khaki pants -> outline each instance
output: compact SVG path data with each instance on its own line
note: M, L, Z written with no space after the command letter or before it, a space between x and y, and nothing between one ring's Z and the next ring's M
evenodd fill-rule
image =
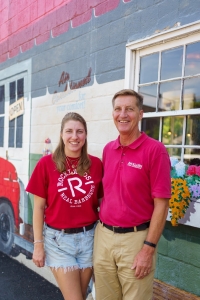
M122 234L114 233L103 226L100 222L96 228L95 232L94 247L94 263L95 285L96 300L152 300L153 294L153 283L156 258L156 252L154 256L152 270L149 275L140 280L135 277L135 270L131 270L131 268L135 255L139 252L148 233L148 229L141 231Z

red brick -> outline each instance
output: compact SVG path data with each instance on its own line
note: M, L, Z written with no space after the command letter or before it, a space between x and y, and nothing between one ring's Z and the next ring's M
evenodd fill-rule
M25 9L25 7L24 0L17 0L16 12L19 13Z
M0 63L2 63L6 61L8 57L7 53L5 54L0 55Z
M19 46L20 46L21 43L20 38L20 33L18 32L10 36L9 41L9 51L10 51L15 48Z
M9 17L8 19L8 7L7 7L3 9L0 14L0 25L8 21Z
M76 17L72 20L72 27L76 27L81 25L87 22L91 19L92 15L92 9L90 9L90 10Z
M45 1L43 0L38 0L38 17L40 17L44 15L45 15Z
M63 34L63 33L68 31L70 23L69 21L66 22L52 29L52 36L55 37L60 35Z
M0 54L6 54L8 51L8 39L7 39L1 43L0 46Z
M51 14L53 14L56 16L54 17L56 20L56 26L58 26L67 21L69 21L68 14L67 16L66 9L67 5L65 5L59 8Z
M35 37L39 36L40 33L39 32L40 25L39 20L33 23L33 38L37 38Z
M33 35L33 28L34 24L30 24L30 25L26 27L23 31L24 41L25 42L29 40L32 40L34 36Z
M15 48L9 51L9 58L11 58L19 54L20 50L20 48L18 47Z
M21 45L21 51L24 52L32 48L33 48L34 44L34 40L30 40Z
M10 32L8 33L12 34L15 33L18 29L18 16L17 15L13 17L9 22L9 30Z
M35 21L38 17L38 10L37 1L36 1L32 3L30 7L31 14L30 15L30 22Z
M72 20L77 14L77 12L78 0L73 0L69 2L62 8L65 9L66 16L66 20Z
M122 0L126 3L127 2L131 2L133 0Z
M87 0L89 4L89 6L93 8L102 3L102 0ZM106 0L104 0L104 1L105 1Z
M21 12L20 17L21 15L20 19L20 23L21 27L24 27L30 24L30 6L28 7Z
M63 0L54 0L54 6L55 8L59 6L63 3Z
M0 4L1 6L0 5L1 9L2 11L5 7L9 6L9 1L1 0Z
M13 0L10 2L9 13L9 19L12 19L17 13L17 0Z
M40 34L37 38L36 36L36 45L39 45L47 41L50 37L50 31L49 31L45 33L41 35Z
M90 1L91 2L90 0L79 0L77 3L77 15L78 15L82 14L86 12L92 8Z
M106 1L102 3L95 7L95 16L99 16L112 10L116 8L119 4L120 0L106 0Z
M8 28L9 22L8 21L6 22L5 23L1 25L1 39L7 38L9 33Z
M45 12L49 12L49 11L53 10L54 6L54 0L42 0L45 1Z
M56 13L51 13L42 18L38 21L39 25L39 34L43 34L48 31L49 31L54 27L56 26L56 19L54 15Z

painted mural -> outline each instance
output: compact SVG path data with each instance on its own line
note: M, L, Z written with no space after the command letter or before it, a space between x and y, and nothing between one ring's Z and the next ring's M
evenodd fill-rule
M118 134L113 124L111 99L114 93L125 87L125 68L126 46L130 41L140 40L167 30L174 28L174 24L180 23L183 27L189 23L199 21L200 1L191 2L186 0L178 1L166 0L147 1L125 0L55 0L41 1L37 0L7 1L0 0L0 7L0 250L16 258L22 254L26 261L32 258L33 244L32 216L33 208L33 196L24 192L33 169L41 156L51 153L55 148L59 140L60 122L64 115L70 111L78 112L86 119L88 127L88 149L90 153L101 158L103 148L107 142L116 138ZM200 245L199 237L200 189L200 165L198 156L187 164L180 161L177 156L171 155L172 197L170 201L168 220L173 225L187 226L188 233L194 229L195 245ZM191 266L193 274L200 270L200 264L197 266L189 261L179 261L179 257L174 257L173 251L161 250L158 257L161 262L167 258L177 262L178 266L187 264ZM187 286L187 277L174 284L179 287ZM158 273L157 278L172 284L168 277ZM171 240L167 231L167 237L163 244L169 249ZM183 238L188 242L189 236ZM136 70L130 70L132 75ZM188 253L192 247L188 246ZM195 251L194 257L198 257Z

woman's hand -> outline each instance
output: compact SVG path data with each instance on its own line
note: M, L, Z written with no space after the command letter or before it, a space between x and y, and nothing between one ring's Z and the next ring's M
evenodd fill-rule
M33 255L32 257L33 261L37 267L44 267L45 263L45 258L44 243L36 243L35 245L34 243L34 248Z

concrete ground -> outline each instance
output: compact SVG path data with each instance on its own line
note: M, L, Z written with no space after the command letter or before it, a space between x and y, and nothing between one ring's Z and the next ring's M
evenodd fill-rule
M57 300L63 300L63 297L58 287L52 283L47 280L43 277L15 259L0 252L0 300L50 300L48 299ZM93 300L91 293L86 300Z

